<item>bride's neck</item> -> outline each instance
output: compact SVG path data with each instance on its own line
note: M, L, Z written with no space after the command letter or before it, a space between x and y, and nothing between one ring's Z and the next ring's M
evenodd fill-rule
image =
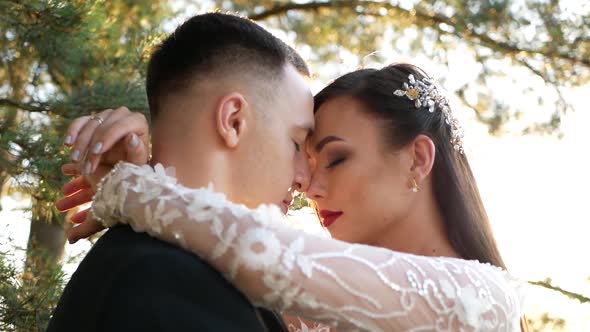
M379 232L379 237L372 241L371 245L384 247L392 250L420 255L429 256L461 257L451 244L448 238L443 217L434 200L433 196L426 193L420 193L424 196L417 201L405 219L393 222L387 230L383 232Z

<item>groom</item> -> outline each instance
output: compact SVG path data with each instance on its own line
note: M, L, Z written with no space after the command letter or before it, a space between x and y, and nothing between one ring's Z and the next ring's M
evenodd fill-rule
M223 192L232 200L254 207L261 203L275 203L286 209L288 201L284 199L290 188L305 189L309 175L306 157L302 146L313 125L313 99L306 81L309 71L301 57L292 49L253 22L230 15L212 13L192 17L158 46L149 60L146 86L153 130L153 162L175 167L177 180L187 187L202 187L212 183L216 190ZM256 309L216 271L199 258L143 234L136 234L128 226L118 226L103 235L81 263L68 284L51 320L48 331L286 331L280 319L272 312ZM93 161L115 143L90 141L87 134L68 136L74 142L72 159L77 162L87 151ZM108 132L120 112L101 112L102 117L87 118L81 132ZM58 209L68 209L77 204L72 201L58 203ZM129 143L130 149L139 145L135 136ZM96 166L88 164L85 170L90 173Z

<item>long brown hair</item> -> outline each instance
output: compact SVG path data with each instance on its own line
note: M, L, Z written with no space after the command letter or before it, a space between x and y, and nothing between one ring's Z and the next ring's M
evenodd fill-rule
M472 259L506 268L498 249L473 175L466 156L454 149L451 143L451 132L444 115L439 109L429 113L426 107L417 111L414 102L405 97L394 95L394 91L401 88L411 73L418 81L428 76L417 67L407 64L395 64L379 69L362 69L347 74L337 79L315 96L315 111L327 100L340 96L352 97L364 104L363 110L378 120L382 128L384 142L393 148L400 148L411 142L420 134L429 136L435 145L436 151L432 173L434 197L443 217L448 237L452 245L462 258Z
M347 74L337 79L318 93L315 97L315 112L326 101L341 96L351 97L364 104L363 110L378 120L382 128L384 142L392 148L400 148L411 142L419 135L426 135L432 139L436 150L432 176L435 200L442 214L448 239L455 250L465 259L473 259L507 269L498 248L473 174L467 158L464 154L455 150L451 141L452 133L444 114L439 108L430 113L425 106L417 111L414 102L405 97L394 95L394 91L401 88L403 83L407 83L410 73L417 81L429 77L418 67L408 64L393 64L380 69L361 69ZM521 320L521 330L527 331L526 321L524 316Z

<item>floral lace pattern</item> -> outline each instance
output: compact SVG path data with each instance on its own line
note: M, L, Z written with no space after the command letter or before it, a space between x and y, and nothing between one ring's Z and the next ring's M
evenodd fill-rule
M299 327L296 326L292 324L292 323L288 325L288 331L291 332L331 332L330 328L317 323L310 327L304 322L300 320L299 321L298 323Z
M284 221L284 217L277 206L262 205L253 210L231 202L211 188L191 189L180 185L160 164L154 168L121 163L101 181L92 208L92 215L108 227L121 222L130 224L136 231L145 232L197 254L217 268L256 305L282 311L331 326L339 331L519 331L520 310L519 283L504 271L488 264L452 258L420 256L315 236L296 229Z

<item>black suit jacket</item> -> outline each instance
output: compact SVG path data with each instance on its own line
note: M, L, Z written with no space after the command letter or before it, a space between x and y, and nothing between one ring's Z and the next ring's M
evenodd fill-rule
M48 331L82 331L86 332L119 331L286 331L284 324L274 312L254 308L249 301L208 264L194 255L144 234L135 233L129 226L118 226L110 230L99 239L81 263L67 285L49 324Z

